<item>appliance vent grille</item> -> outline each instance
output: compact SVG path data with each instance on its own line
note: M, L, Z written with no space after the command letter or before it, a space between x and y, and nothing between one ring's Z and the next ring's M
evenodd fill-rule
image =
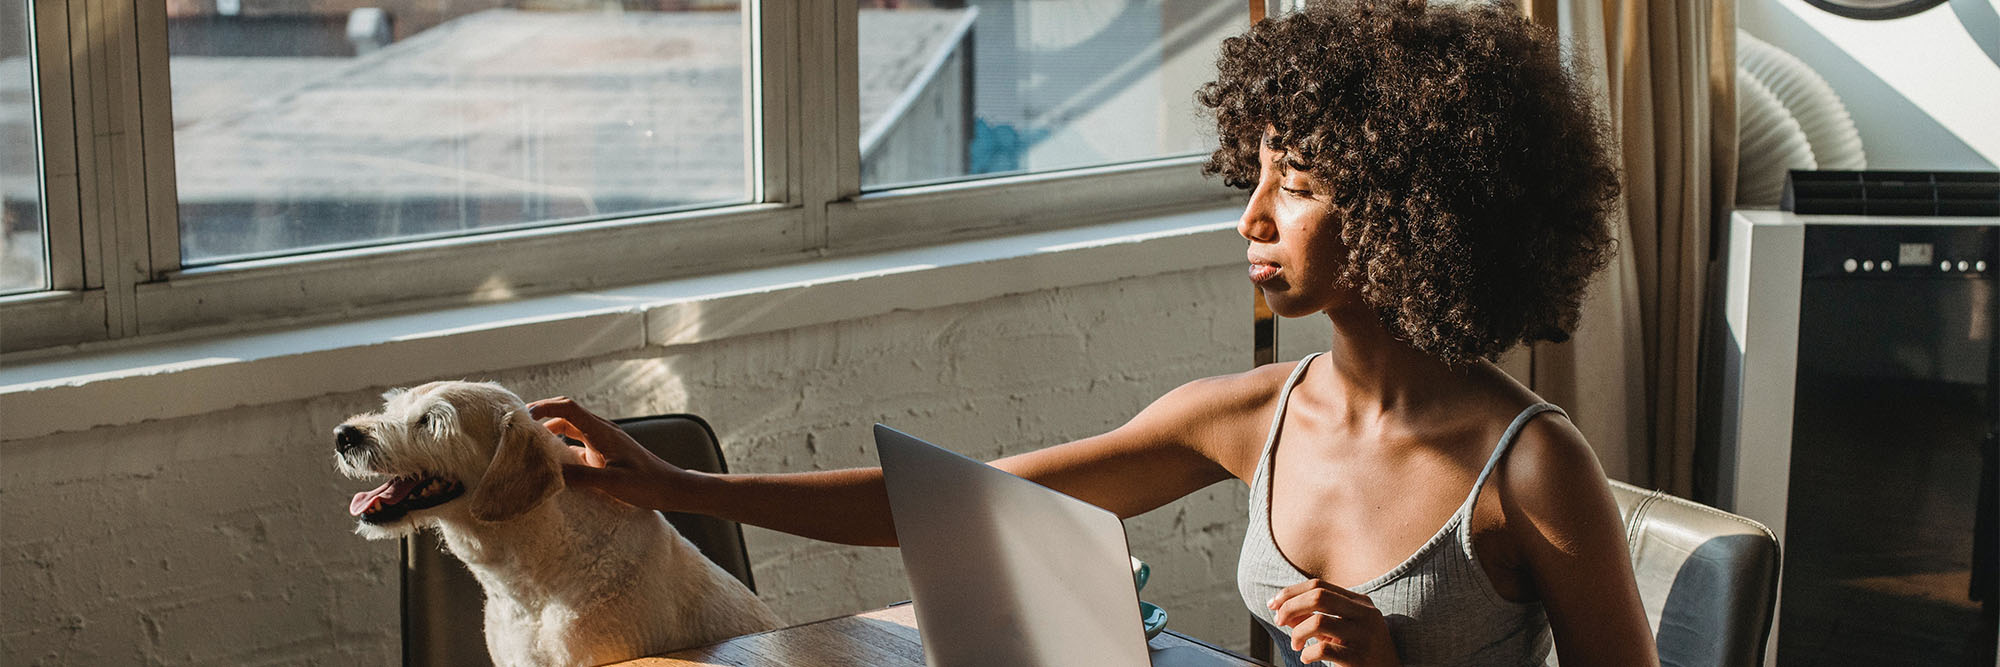
M1788 175L1781 204L1783 210L1804 214L1895 215L1906 216L2000 216L2000 172L1948 171L1875 171L1791 170Z

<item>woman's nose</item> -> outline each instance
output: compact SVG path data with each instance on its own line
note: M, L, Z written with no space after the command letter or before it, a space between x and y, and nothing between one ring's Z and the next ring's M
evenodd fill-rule
M1260 183L1253 192L1239 221L1237 229L1240 235L1248 241L1269 243L1274 240L1276 226L1273 219L1269 192L1272 188L1267 183Z

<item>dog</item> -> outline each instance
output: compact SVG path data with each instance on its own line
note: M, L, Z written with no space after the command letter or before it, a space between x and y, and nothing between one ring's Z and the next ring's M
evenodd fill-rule
M496 665L593 665L661 653L779 627L775 615L743 584L702 555L657 512L628 505L595 491L564 489L560 462L581 462L574 450L530 416L526 404L510 391L492 383L438 382L384 394L382 411L352 417L334 429L337 468L349 478L388 481L353 497L349 510L359 521L356 532L369 539L394 539L428 528L438 531L450 553L466 563L486 591L485 639Z

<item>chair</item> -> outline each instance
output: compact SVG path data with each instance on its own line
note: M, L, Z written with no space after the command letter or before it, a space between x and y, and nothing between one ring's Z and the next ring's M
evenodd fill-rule
M728 473L719 443L710 426L699 417L688 413L618 420L618 425L655 455L679 468L708 473ZM706 515L666 512L665 516L671 524L706 556L741 581L754 592L755 586L740 524Z
M1657 491L1649 491L1613 480L1611 486L1623 520L1641 600L1654 631L1662 667L1727 666L1755 667L1762 665L1773 618L1780 567L1779 545L1770 530L1755 521Z
M403 601L404 664L412 666L439 665L490 665L483 634L483 589L461 562L445 553L437 537L427 530L404 540ZM696 415L677 414L617 420L617 424L648 450L668 462L685 469L714 473L727 473L718 442L710 426ZM739 523L701 515L664 513L671 524L706 556L755 591L750 565Z

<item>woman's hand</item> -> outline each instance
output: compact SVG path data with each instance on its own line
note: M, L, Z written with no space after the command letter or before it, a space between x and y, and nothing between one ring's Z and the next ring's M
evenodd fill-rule
M614 424L587 410L567 397L556 397L528 403L530 415L539 420L554 433L583 443L582 447L570 446L571 461L563 464L565 484L599 490L623 502L644 508L666 511L678 509L671 492L680 485L675 479L689 473L658 458Z
M1322 662L1343 667L1399 667L1401 663L1397 655L1386 620L1368 597L1317 579L1310 579L1282 589L1270 602L1276 623L1290 633L1292 650L1299 651L1302 663Z

